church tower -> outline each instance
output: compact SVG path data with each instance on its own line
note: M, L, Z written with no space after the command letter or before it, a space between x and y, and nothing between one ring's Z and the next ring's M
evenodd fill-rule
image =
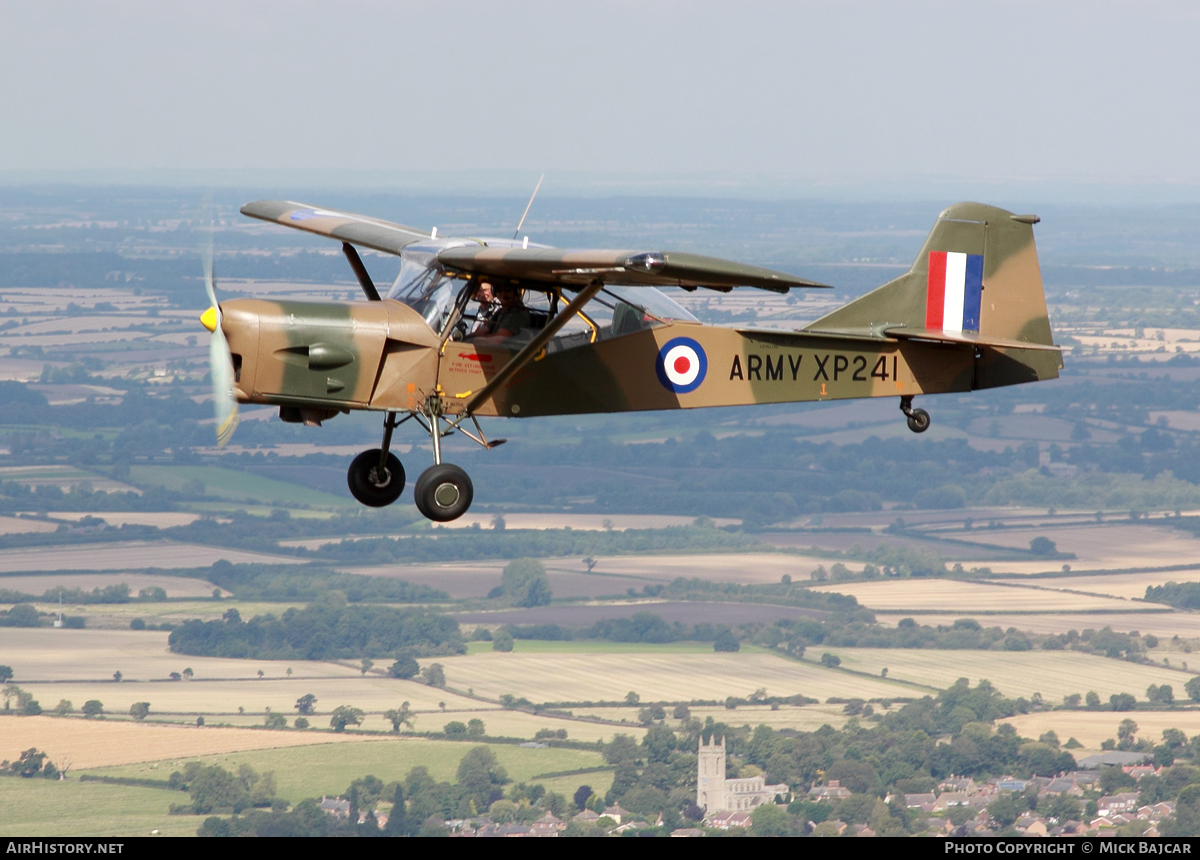
M712 743L706 745L702 736L699 742L698 759L697 794L696 805L708 813L727 809L726 770L726 753L724 736L718 744L714 736Z

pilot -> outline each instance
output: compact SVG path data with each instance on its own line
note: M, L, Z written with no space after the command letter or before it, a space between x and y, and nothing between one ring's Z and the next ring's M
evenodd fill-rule
M472 331L472 335L481 334L485 328L493 324L500 307L495 299L492 284L488 281L481 281L473 299L478 302L475 325Z
M499 307L494 312L492 318L479 327L467 339L475 343L485 345L494 345L499 344L519 333L523 329L532 328L532 317L522 301L521 292L515 284L502 283L494 286L492 290Z

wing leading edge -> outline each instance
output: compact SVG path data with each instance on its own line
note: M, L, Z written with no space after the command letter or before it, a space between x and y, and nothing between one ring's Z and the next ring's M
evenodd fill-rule
M245 215L386 253L400 254L404 247L419 241L428 241L431 237L429 233L380 219L288 201L256 201L243 206L240 211Z

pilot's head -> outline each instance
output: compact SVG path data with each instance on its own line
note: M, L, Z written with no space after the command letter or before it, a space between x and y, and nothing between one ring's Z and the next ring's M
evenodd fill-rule
M481 281L478 286L476 297L477 301L482 304L489 304L494 301L493 286L489 281Z
M516 285L509 283L501 283L494 286L494 293L496 298L502 306L509 306L516 305L521 303L521 291Z

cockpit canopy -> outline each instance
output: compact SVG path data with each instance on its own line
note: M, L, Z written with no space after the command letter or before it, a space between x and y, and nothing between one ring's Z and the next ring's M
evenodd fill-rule
M693 315L657 288L608 285L588 303L579 316L563 327L552 343L558 349L594 342L599 339L623 335L671 321L697 322ZM472 281L459 274L446 272L437 259L438 253L448 248L483 244L489 247L523 247L523 243L511 240L435 239L407 246L402 250L400 271L386 297L405 303L415 309L435 331L441 331L463 291L472 288ZM563 284L560 295L553 284L524 280L513 282L523 290L523 302L531 312L535 327L539 327L577 293L578 287ZM468 324L474 320L473 306L469 306L464 316Z

